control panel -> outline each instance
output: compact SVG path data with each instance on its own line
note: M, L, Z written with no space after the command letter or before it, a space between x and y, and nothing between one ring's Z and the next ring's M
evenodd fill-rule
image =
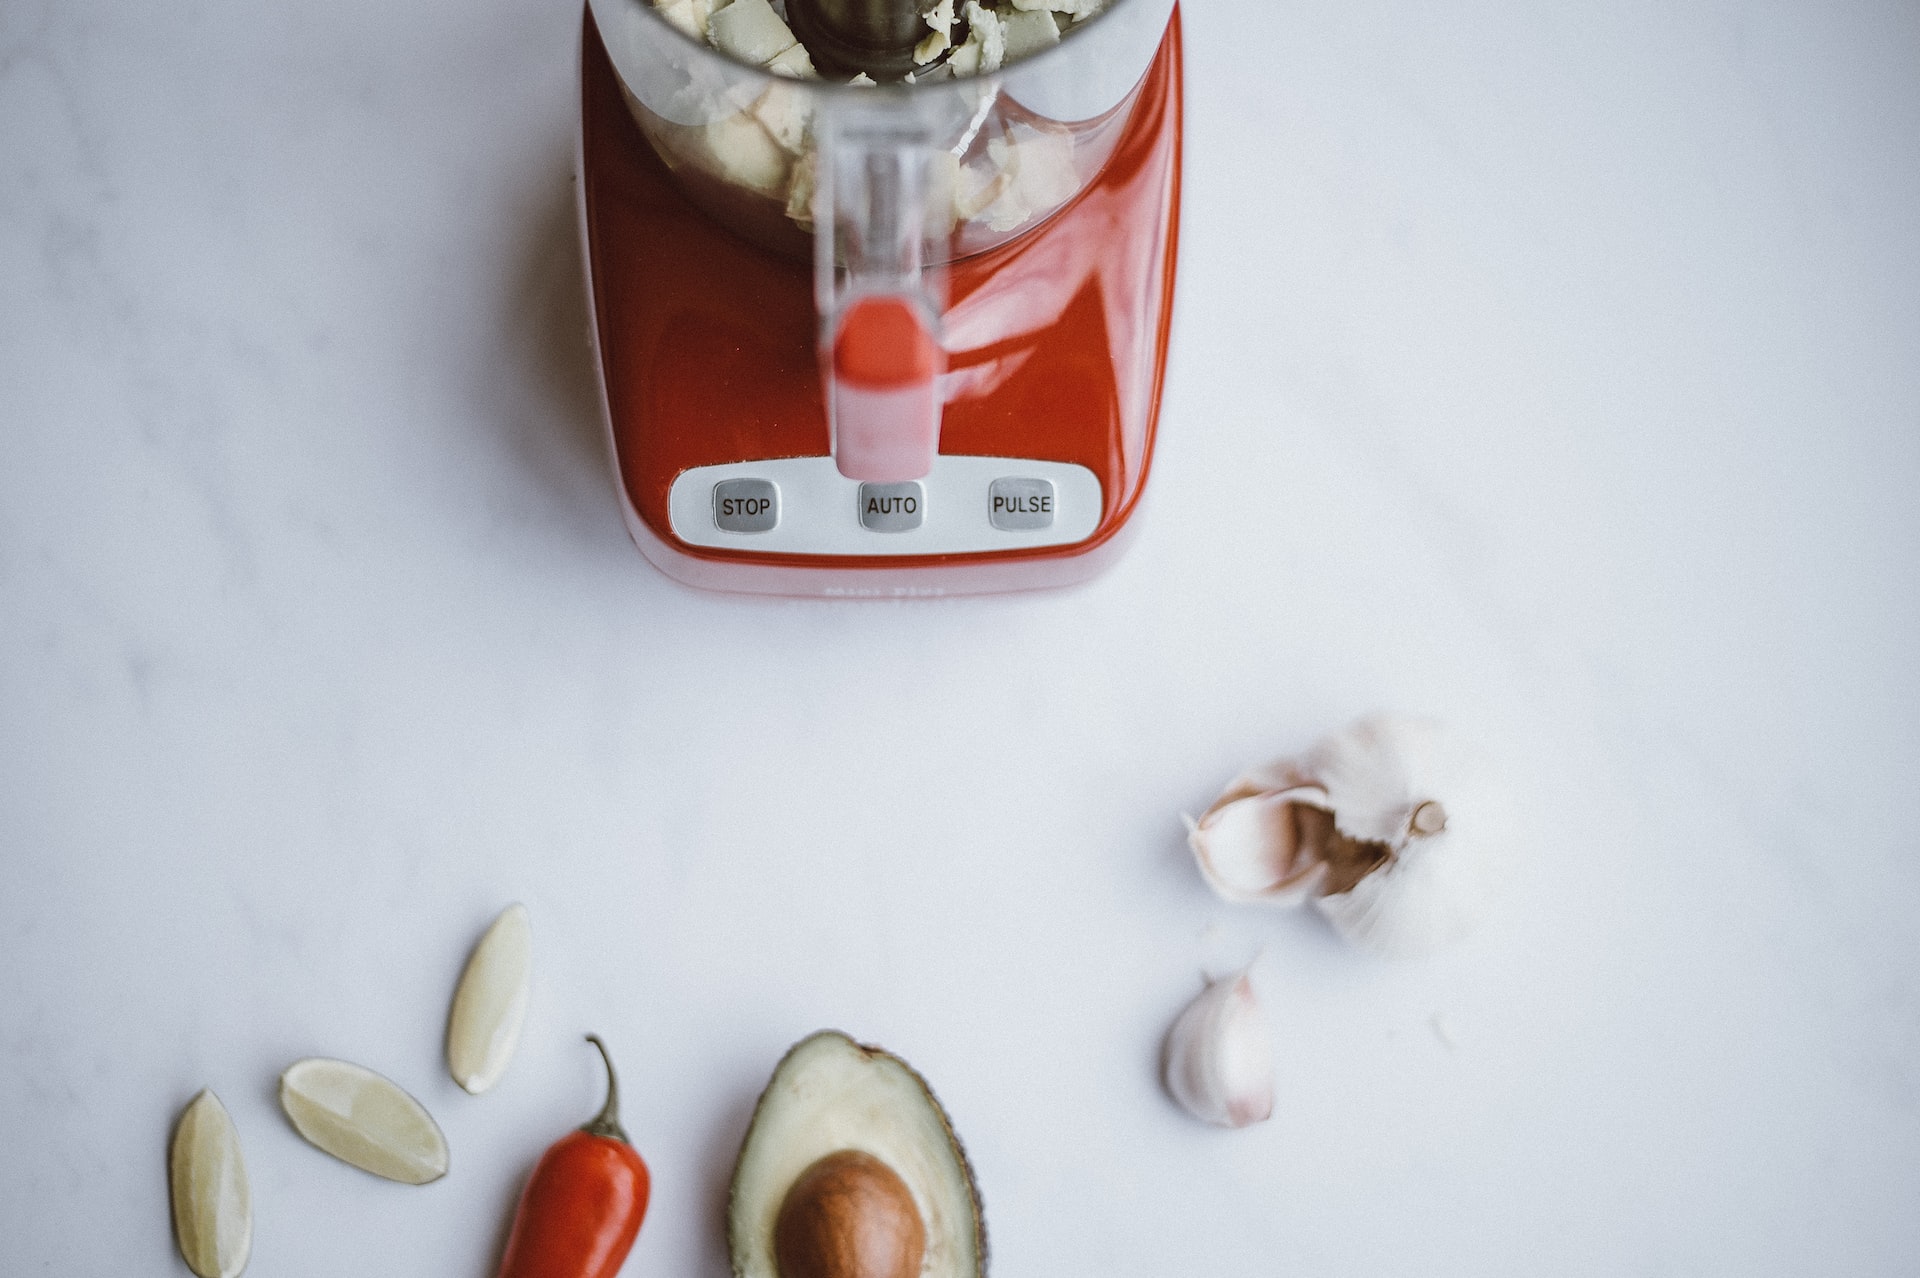
M691 545L780 554L873 556L972 553L1077 543L1093 534L1101 516L1102 486L1091 470L1072 463L978 456L939 456L924 479L899 483L864 483L841 476L832 457L782 458L688 469L677 476L668 495L673 534Z

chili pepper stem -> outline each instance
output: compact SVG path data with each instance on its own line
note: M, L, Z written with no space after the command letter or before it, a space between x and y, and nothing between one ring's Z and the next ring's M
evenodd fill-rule
M605 1103L599 1114L580 1129L593 1136L617 1140L623 1143L631 1143L619 1122L617 1077L608 1052L602 1040L594 1033L584 1036L599 1050L607 1072L607 1095Z

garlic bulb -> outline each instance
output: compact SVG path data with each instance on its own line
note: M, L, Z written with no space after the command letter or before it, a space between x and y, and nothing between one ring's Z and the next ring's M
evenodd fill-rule
M1396 958L1424 954L1452 942L1471 929L1485 894L1479 859L1479 809L1458 753L1432 720L1384 717L1368 718L1320 742L1299 761L1280 761L1239 776L1189 829L1189 845L1205 880L1226 900L1284 905L1311 899L1343 937L1361 947Z
M1239 1128L1270 1118L1274 1101L1273 1067L1267 1022L1253 991L1246 969L1212 983L1186 1007L1170 1029L1165 1042L1164 1081L1169 1094L1192 1115L1216 1126Z

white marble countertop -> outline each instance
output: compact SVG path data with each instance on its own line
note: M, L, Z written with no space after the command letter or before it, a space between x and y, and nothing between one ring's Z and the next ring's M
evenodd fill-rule
M699 595L655 574L627 542L597 435L569 183L578 12L543 0L325 5L7 0L0 17L0 1215L8 1274L184 1273L170 1245L163 1150L180 1105L211 1085L234 1112L253 1175L258 1275L486 1275L532 1159L599 1103L592 1028L623 1062L629 1124L657 1179L630 1273L722 1276L721 1196L750 1103L784 1047L823 1024L893 1046L931 1078L976 1157L999 1275L1914 1274L1920 1257L1920 865L1913 816L1920 711L1920 10L1893 2L1606 6L1204 3L1188 6L1190 142L1178 319L1157 470L1140 540L1113 572L1077 593L898 605L799 603ZM1483 929L1440 957L1395 965L1344 948L1317 919L1224 907L1187 863L1179 822L1235 770L1377 707L1438 712L1486 743L1516 798L1524 836ZM1157 1042L1201 972L1258 952L1282 1087L1271 1123L1223 1134L1184 1119L1156 1085ZM453 1174L424 1190L380 1183L303 1146L273 1105L277 1070L315 1052L362 1060L415 1090L449 1133ZM453 978L484 921L515 898L532 908L538 973L523 1051L499 1089L470 1099L445 1077L440 1038Z

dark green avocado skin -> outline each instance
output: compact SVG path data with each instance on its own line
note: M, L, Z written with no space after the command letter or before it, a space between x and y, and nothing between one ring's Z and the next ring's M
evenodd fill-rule
M750 1278L733 1246L734 1222L737 1217L741 1161L769 1099L790 1063L803 1049L822 1038L837 1038L868 1057L885 1059L899 1066L912 1078L937 1118L965 1179L973 1221L977 1262L974 1278L987 1278L989 1251L982 1200L971 1163L945 1109L922 1075L902 1058L878 1046L861 1043L838 1029L822 1029L793 1044L780 1060L758 1098L730 1178L726 1219L730 1265L734 1278Z

